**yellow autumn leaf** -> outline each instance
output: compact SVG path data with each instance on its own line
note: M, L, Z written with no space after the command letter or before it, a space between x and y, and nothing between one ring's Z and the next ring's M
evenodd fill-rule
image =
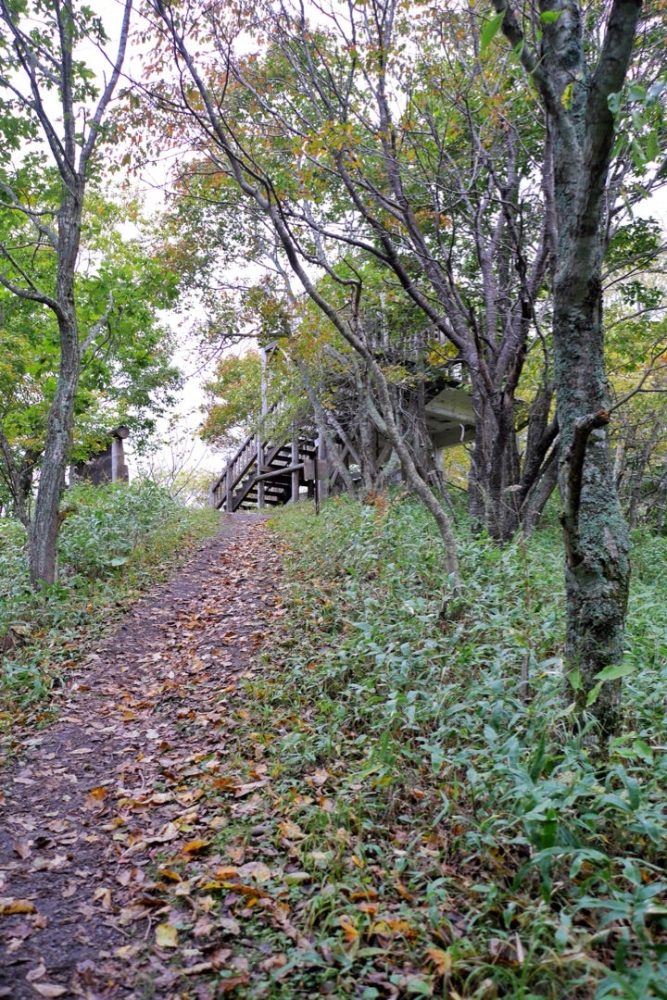
M234 866L221 866L216 869L214 873L215 877L222 880L233 878L239 876L238 868Z
M387 918L375 922L371 927L370 932L382 936L391 936L400 935L410 939L416 937L416 930L408 921L398 918Z
M155 938L157 946L161 948L178 948L178 933L177 928L169 924L164 923L157 925L155 933Z
M22 899L0 898L0 915L32 914L36 912L36 907L31 901Z

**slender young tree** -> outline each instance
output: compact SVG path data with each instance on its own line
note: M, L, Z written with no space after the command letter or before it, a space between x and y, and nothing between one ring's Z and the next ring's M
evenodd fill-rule
M619 726L624 632L630 572L628 532L618 497L608 439L610 401L604 355L602 269L605 240L605 199L608 195L609 168L616 130L612 101L622 91L632 56L642 5L640 0L614 0L606 6L604 38L598 54L587 36L584 7L576 0L543 0L538 9L495 0L496 23L515 50L541 98L553 147L553 181L557 234L553 296L554 363L558 421L561 439L559 479L563 507L562 522L566 554L567 628L567 665L580 711L590 706L605 734L613 734ZM529 39L542 36L536 48Z
M0 244L0 283L19 298L38 303L55 315L59 333L60 357L56 391L49 411L46 438L35 505L29 532L29 555L31 578L35 586L55 580L59 501L62 493L71 442L76 391L80 375L82 350L105 326L107 316L102 314L81 339L75 299L75 276L80 245L85 189L95 165L95 153L101 140L104 120L119 80L127 44L133 0L125 0L120 6L122 16L118 42L113 56L108 56L103 48L108 41L102 20L87 6L71 0L54 0L49 4L0 0L0 92L6 113L0 129L16 143L17 136L47 152L47 159L57 172L59 188L55 203L24 202L11 185L11 173L1 187L5 204L31 221L35 232L36 253L49 252L56 257L56 272L52 287L45 287L19 262L10 243ZM82 44L94 45L104 56L101 87L78 56Z

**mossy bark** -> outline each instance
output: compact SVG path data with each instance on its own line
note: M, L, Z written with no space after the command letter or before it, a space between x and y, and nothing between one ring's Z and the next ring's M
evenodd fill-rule
M605 735L618 729L621 704L620 681L603 684L596 700L589 699L601 670L621 662L624 649L624 628L630 575L628 533L619 502L606 428L610 418L605 377L601 271L604 242L607 182L616 126L609 104L610 96L621 92L629 68L642 0L613 0L608 8L602 47L591 46L585 34L590 30L580 0L559 0L556 18L545 24L539 19L540 48L534 49L524 34L523 25L509 0L492 0L496 11L503 15L502 28L541 96L553 153L552 187L554 196L557 246L554 285L554 373L559 431L559 481L563 505L562 521L566 554L567 630L567 669L578 676L576 699L580 710L590 706Z
M605 423L592 429L581 445L584 449L582 468L573 470L573 463L578 462L575 436L585 434L581 424L591 413L606 414L608 403L604 371L599 268L585 282L589 294L578 302L572 284L564 281L555 293L554 342L556 380L558 387L558 416L561 433L560 489L564 507L562 518L566 555L567 634L566 655L568 673L575 672L580 681L575 694L580 712L587 708L588 695L595 688L599 671L621 662L624 652L624 631L630 572L628 534L613 476L613 462ZM590 708L604 733L609 734L619 729L621 706L621 681L605 682Z

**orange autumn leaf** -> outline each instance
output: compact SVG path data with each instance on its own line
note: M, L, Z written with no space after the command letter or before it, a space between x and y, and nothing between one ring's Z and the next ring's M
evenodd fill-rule
M202 839L193 839L185 844L182 849L182 853L191 854L196 853L207 847L210 843L210 841Z
M452 957L450 952L434 947L426 949L426 954L435 967L438 974L443 977L449 974L452 968Z
M413 938L417 936L417 932L413 926L405 920L398 918L387 918L375 922L371 928L371 933L381 936L402 936L408 938Z
M238 877L238 868L234 866L222 866L217 868L216 867L214 874L216 879L223 880Z
M181 882L181 877L178 872L170 869L161 869L159 872L160 876L165 879L176 882Z
M352 901L365 900L373 900L378 898L378 892L372 886L361 890L356 890L350 893L350 898Z
M355 943L359 938L359 932L353 923L350 917L344 915L338 918L338 922L348 943Z

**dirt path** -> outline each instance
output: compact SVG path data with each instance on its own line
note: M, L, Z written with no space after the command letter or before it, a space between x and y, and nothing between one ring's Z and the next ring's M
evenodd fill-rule
M1 774L0 861L0 996L20 1000L39 997L135 998L206 998L242 990L248 964L233 944L240 931L236 919L222 915L210 920L211 897L192 888L225 883L216 837L264 778L261 762L243 774L234 758L234 719L241 709L235 694L240 676L252 670L254 655L272 615L279 614L276 584L280 568L265 525L253 514L228 517L221 534L209 542L169 582L153 591L126 616L116 634L71 675L57 722L27 738L23 757ZM224 982L210 985L222 969Z

